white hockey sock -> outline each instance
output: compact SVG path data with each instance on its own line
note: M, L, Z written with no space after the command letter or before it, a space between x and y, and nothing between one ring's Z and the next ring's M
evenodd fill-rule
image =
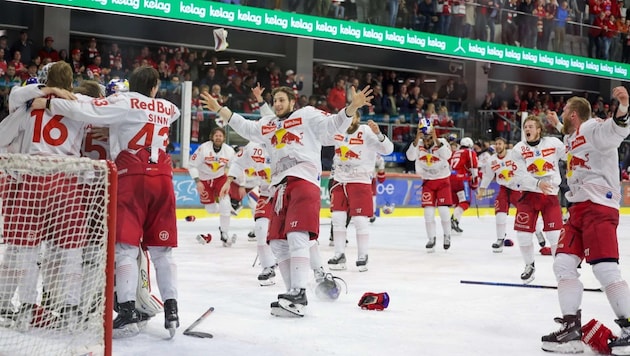
M257 252L260 259L261 265L263 268L267 267L271 267L275 265L276 261L271 250L271 247L267 243L267 239L269 222L269 218L258 218L255 222L255 229L254 227L257 243Z
M298 232L289 232L287 235L287 239L289 246L290 253L291 281L291 289L305 289L307 285L309 278L310 265L309 258L309 233L305 231L300 231Z
M346 241L347 237L347 229L345 225L347 217L347 213L343 211L333 211L331 220L332 225L334 246L335 255L339 255L345 252Z
M358 256L364 256L368 254L369 242L369 218L364 216L354 216L353 219L356 231L357 251Z
M557 247L560 234L560 230L554 230L552 231L547 231L545 234L547 240L549 241L551 250L552 250L552 255L555 255L556 249Z
M451 230L450 213L449 208L446 206L438 206L437 210L441 220L441 224L443 229L443 234L449 236L451 235Z
M291 289L291 274L290 255L288 241L286 240L275 239L270 241L270 246L273 253L278 263L278 268L283 279L284 284L287 291Z
M431 207L429 206L424 208L425 230L426 228L427 237L430 238L436 237L435 215L435 207Z
M138 275L137 258L139 251L139 247L126 244L118 243L116 245L116 270L115 274L116 284L115 288L117 294L118 302L122 304L129 301L136 301L136 292L138 281Z
M317 240L310 240L309 243L310 247L309 248L309 252L310 266L312 270L318 269L323 266L322 260L321 257L319 250L319 246L317 242Z
M496 214L496 229L497 239L503 239L506 237L507 223L507 214L503 212L500 212Z
M619 318L630 318L630 290L626 281L621 276L618 264L614 262L602 262L593 265L593 273L603 287L609 302L615 314Z
M532 234L528 232L518 231L517 230L516 234L520 249L523 260L526 265L534 262L534 249L532 241Z
M210 214L215 214L219 212L219 205L215 203L211 204L205 204L204 207L206 211Z
M0 265L0 309L9 307L12 298L18 286L19 279L23 273L22 267L18 262L19 247L14 245L8 244L4 254L2 262Z
M177 281L177 267L172 258L172 247L153 246L149 246L148 249L156 274L156 279L162 300L175 299L178 297L176 281Z
M458 222L461 218L464 212L464 211L460 206L456 206L454 210L453 215L454 219L458 220Z
M63 263L61 267L61 278L63 285L63 292L65 295L64 301L66 305L70 305L74 306L79 305L81 294L82 266L82 248L75 248L69 249L59 248L59 254L62 259Z
M560 308L563 316L566 315L575 315L581 304L583 292L583 285L579 278L580 276L577 268L581 259L574 255L564 254L559 254L554 260L553 269L558 285L558 296Z
M36 261L38 260L40 247L38 246L31 247L24 246L20 248L21 269L23 272L22 276L18 283L19 289L20 302L25 303L36 304L38 295L37 286L37 282L39 274L39 268ZM60 286L56 288L60 293L62 289ZM57 277L60 282L61 278Z

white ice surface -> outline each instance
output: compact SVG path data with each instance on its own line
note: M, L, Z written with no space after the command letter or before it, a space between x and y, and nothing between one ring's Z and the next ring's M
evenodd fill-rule
M495 239L494 216L463 217L460 226L465 230L461 236L453 236L451 249L444 251L439 237L435 254L425 252L426 237L423 218L379 218L371 227L369 271L361 273L355 268L356 242L351 224L347 250L348 270L334 273L347 281L349 291L334 302L321 301L311 292L305 318L285 319L271 316L269 305L284 288L279 274L274 286L260 287L256 279L261 267L251 267L256 254L256 242L247 242L247 232L254 226L250 219L233 219L230 234L235 233L240 237L230 249L222 247L218 237L218 218L199 218L193 222L179 221L180 243L174 254L178 267L181 326L174 340L164 341L167 335L161 314L149 322L146 330L135 338L113 341L114 355L134 356L213 355L300 356L317 355L509 355L513 356L550 355L541 350L540 336L559 329L552 319L560 314L555 290L497 286L460 284L460 280L518 283L524 266L517 246L504 248L503 253L493 253L490 246ZM595 317L618 334L619 330L613 321L614 316L603 293L585 291L582 306L584 323ZM382 312L361 310L356 303L366 291L388 293L391 299L389 308ZM630 217L622 217L619 228L622 273L627 279L630 275L629 250ZM536 278L531 284L555 286L551 257L536 253ZM199 339L182 335L182 331L211 306L217 309L196 330L213 333L214 339ZM322 219L320 249L324 264L333 254L333 247L328 247L329 221ZM598 288L599 284L592 274L590 266L585 265L582 270L582 280L586 288ZM213 242L204 246L197 243L194 236L199 233L213 233ZM509 229L508 238L515 239L514 233ZM586 355L596 354L586 347Z

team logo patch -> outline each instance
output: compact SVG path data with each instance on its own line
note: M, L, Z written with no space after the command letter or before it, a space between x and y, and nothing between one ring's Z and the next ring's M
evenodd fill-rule
M160 231L159 235L159 239L163 241L167 241L169 239L169 235L168 231Z
M528 225L529 223L529 215L525 213L518 213L516 217L516 223L520 225Z
M422 193L422 201L425 202L431 201L431 193Z

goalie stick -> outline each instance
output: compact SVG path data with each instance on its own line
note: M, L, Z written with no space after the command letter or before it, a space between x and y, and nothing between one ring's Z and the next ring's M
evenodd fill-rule
M519 287L529 288L548 289L558 289L558 287L556 286L541 285L529 284L507 283L503 282L496 282L480 281L460 280L460 283L465 284L485 285L496 286ZM584 288L584 291L591 292L602 292L602 290L598 288Z
M187 328L184 330L183 335L195 337L200 338L213 338L213 335L209 333L197 331L193 331L193 329L197 326L204 320L214 311L214 307L211 307L205 312Z

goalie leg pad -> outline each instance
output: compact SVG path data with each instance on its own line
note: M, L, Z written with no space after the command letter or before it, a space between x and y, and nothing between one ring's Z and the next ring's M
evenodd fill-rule
M140 311L148 315L148 317L152 317L163 311L163 306L161 301L155 296L151 294L150 275L150 264L147 251L141 250L137 258L139 271L138 282L136 293L136 308Z

